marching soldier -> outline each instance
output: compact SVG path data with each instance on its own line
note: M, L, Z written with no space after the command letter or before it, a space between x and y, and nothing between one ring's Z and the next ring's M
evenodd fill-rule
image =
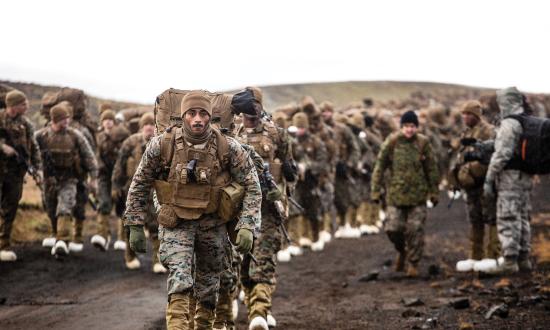
M457 187L465 190L467 198L467 205L468 217L471 224L470 233L470 259L475 260L480 260L486 257L496 259L499 255L499 245L496 226L496 200L487 200L483 198L483 184L488 166L478 161L468 161L468 152L472 152L472 147L463 146L459 149L459 153L456 159L456 165L451 169L450 178L450 183L456 183ZM492 140L495 136L495 130L494 126L486 122L482 117L482 105L477 101L473 100L465 103L461 110L463 121L466 127L461 135L461 139L474 139L480 141ZM485 253L483 244L485 236L487 239L487 250ZM488 224L488 235L485 235L485 225Z
M122 205L120 209L117 209L117 214L122 213L126 200L126 196L134 175L145 151L147 144L154 135L155 130L153 113L147 113L142 115L139 122L140 132L132 135L124 141L120 149L113 172L112 179L112 200L118 205ZM146 224L153 247L153 273L165 273L166 269L159 261L158 254L160 243L158 236L158 224L156 220L156 210L154 209L153 194L151 191L147 213ZM126 248L124 258L127 269L135 269L139 268L141 264L134 251L128 248ZM121 227L118 238L127 240L127 235L124 235Z
M114 245L115 250L125 250L126 246L123 231L122 217L125 205L125 199L120 194L113 197L111 193L112 181L115 164L119 156L119 151L123 143L130 135L128 130L122 125L115 125L115 115L114 111L107 109L100 114L101 129L97 136L97 143L98 147L97 154L99 168L98 189L98 218L99 232L91 238L91 243L102 251L106 251L109 247L111 237L110 220L110 214L114 203L115 213L119 218L117 224L117 240ZM131 176L127 179L131 180Z
M92 149L82 134L69 126L70 111L65 104L59 104L51 108L50 113L51 122L48 126L36 132L35 136L44 162L44 198L47 212L52 224L52 231L55 235L56 242L52 249L52 255L59 256L65 256L72 252L80 252L83 244L79 241L77 225L72 216L76 203L76 199L78 178L83 176L84 172L91 175L90 187L95 190L97 186L97 164ZM73 226L71 236L70 231L71 222Z
M410 277L418 277L418 264L423 254L424 238L424 227L427 215L426 201L430 200L435 206L438 201L438 192L439 174L431 146L425 136L417 133L419 123L416 115L412 110L404 113L400 120L401 126L400 132L392 134L385 140L378 155L373 175L371 187L371 196L374 203L380 202L384 172L389 169L391 174L387 186L383 188L386 190L388 220L385 224L385 231L398 253L395 267L396 271L403 271L407 263L406 275Z
M185 95L181 103L181 115L183 119L183 127L169 129L159 136L152 138L147 147L130 186L124 219L129 231L129 242L131 250L141 253L145 252L145 238L144 227L150 193L154 183L160 205L159 217L160 261L169 271L168 280L168 303L166 315L168 329L185 328L190 314L189 305L192 296L197 300L194 321L195 329L211 329L215 318L215 310L221 274L225 265L226 249L229 243L226 222L233 218L232 210L233 204L227 206L228 199L221 199L222 193L235 196L231 191L238 191L234 184L240 185L244 193L242 208L236 228L236 242L239 253L248 253L252 247L254 235L260 227L261 190L254 165L245 150L234 140L223 135L211 126L212 105L207 93L200 91L192 91Z
M41 168L41 160L37 144L34 138L34 127L24 114L28 108L28 101L24 93L13 89L5 95L6 109L0 113L0 261L15 261L17 257L14 251L10 249L10 238L12 226L22 194L25 173L31 168L37 171L37 184L41 184L42 175Z
M275 291L276 279L275 275L276 261L276 253L280 250L282 241L281 225L283 225L285 214L282 191L286 191L284 168L290 166L292 159L291 147L285 130L276 127L274 123L261 117L263 111L261 90L255 88L249 88L253 93L254 97L253 102L257 112L253 115L243 113L243 124L236 129L236 139L240 142L250 146L263 158L264 168L260 178L263 192L262 207L262 226L258 237L255 241L252 253L257 262L252 262L250 256L245 256L241 269L241 282L244 286L248 311L248 317L251 329L268 329L267 319L271 309L273 292ZM282 209L276 209L278 204Z

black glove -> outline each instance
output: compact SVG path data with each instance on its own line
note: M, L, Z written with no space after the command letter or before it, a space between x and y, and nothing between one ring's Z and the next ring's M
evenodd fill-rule
M474 138L462 138L460 141L460 143L464 146L469 146L474 144L478 141Z
M256 101L253 94L252 90L247 89L242 91L235 94L234 95L231 102L231 107L234 113L238 115L242 113L254 116L258 114L255 107L255 103Z
M298 172L298 170L295 162L293 161L284 161L282 165L282 172L287 182L294 182L296 179Z
M336 166L336 176L340 178L344 178L347 177L347 166L346 164L342 162L338 162Z

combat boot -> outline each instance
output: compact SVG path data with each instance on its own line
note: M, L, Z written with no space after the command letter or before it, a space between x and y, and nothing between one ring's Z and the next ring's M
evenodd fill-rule
M470 233L470 238L471 248L470 259L477 260L482 260L484 257L483 249L484 231L484 224L474 223L476 224L471 224Z
M533 267L528 254L523 254L523 253L519 255L518 259L518 263L519 271L524 272L531 272L533 268Z
M252 322L255 318L260 317L265 321L267 317L268 312L271 307L271 293L273 289L269 284L263 283L256 283L250 291L248 303L247 305L249 314L249 320ZM263 323L259 321L255 321L263 324Z
M413 264L409 264L407 268L406 275L406 276L410 278L414 278L418 277L418 271L417 266Z
M109 216L104 214L98 214L99 233L95 235L91 238L91 242L95 247L104 252L108 250L110 242Z
M498 236L498 232L496 224L492 224L494 225L489 225L488 232L488 236L487 249L486 253L488 258L497 259L500 255L500 242Z
M220 329L227 328L235 326L234 322L233 307L233 299L232 295L230 291L226 289L220 289L216 309L216 318L214 324L214 329Z
M406 255L404 251L400 252L399 252L396 258L394 269L397 272L403 272L405 267L405 265Z
M124 236L124 227L122 219L119 218L117 221L117 239L114 244L114 249L122 251L126 250L126 244Z
M497 275L511 274L519 272L519 268L517 260L517 257L513 256L515 257L505 257L503 262L502 263L498 263L494 268L488 269L487 268L487 273Z
M194 325L195 329L212 329L214 324L215 318L215 306L210 306L204 302L196 301L196 307L194 319Z
M159 257L159 253L160 241L157 239L153 239L153 256L152 260L153 266L153 272L156 274L163 274L167 272L167 270L160 262Z
M73 253L77 253L82 251L83 249L83 240L82 236L83 228L83 221L75 218L73 221L73 233L72 240L69 244L68 247L70 252Z
M65 256L69 254L69 250L66 242L69 242L70 237L72 218L70 215L63 215L58 217L57 222L57 228L56 243L52 249L51 254L57 257L61 256Z
M190 306L190 291L185 293L175 293L170 295L168 305L166 309L166 324L168 330L182 330L193 329L190 326L190 316L189 312Z

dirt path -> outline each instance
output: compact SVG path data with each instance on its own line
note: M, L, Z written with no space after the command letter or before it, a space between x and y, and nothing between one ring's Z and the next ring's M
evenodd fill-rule
M543 329L546 321L550 321L549 264L538 265L535 274L513 276L511 285L498 289L494 286L499 278L481 278L482 288L460 287L466 282L472 279L473 275L456 274L453 270L455 262L466 255L468 225L465 219L463 202L458 201L450 211L444 201L429 213L426 232L426 248L419 279L410 280L392 272L390 264L395 254L385 235L379 235L331 242L325 251L318 253L309 252L279 267L279 285L275 295L273 311L281 329L410 329L433 328L456 329L462 322L471 323L477 329ZM151 274L150 256L143 258L142 269L138 271L129 271L124 268L121 252L110 251L102 253L86 245L86 254L58 262L37 244L17 247L21 261L11 264L0 263L0 329L155 329L164 327L165 277ZM504 302L510 307L507 319L496 316L486 321L484 316L490 306ZM538 187L535 211L550 213L550 207L541 196L547 196ZM448 304L456 298L468 298L469 307L457 310ZM375 269L381 273L376 281L362 282L360 278ZM423 305L414 307L404 307L402 299L418 298ZM241 304L238 328L246 329L244 309ZM550 231L547 226L534 226L535 234Z

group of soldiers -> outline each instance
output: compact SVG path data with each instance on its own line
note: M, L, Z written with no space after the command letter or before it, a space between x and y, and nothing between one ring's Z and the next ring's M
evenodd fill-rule
M61 90L52 101L45 95L47 125L35 133L32 123L24 116L29 104L24 94L16 90L6 93L4 111L0 112L1 144L1 191L0 256L3 261L16 260L15 252L9 248L9 237L21 195L25 173L29 171L43 188L43 203L51 222L52 235L42 242L58 258L82 251L84 211L91 192L98 198L98 230L90 242L102 251L108 250L116 230L114 249L124 250L127 269L140 268L138 253L146 252L146 230L153 246L153 272L168 272L166 321L169 329L235 329L237 295L241 292L248 311L249 329L266 329L277 325L272 312L272 299L276 286L276 265L303 253L304 248L321 252L332 238L355 238L384 230L397 251L395 271L404 271L409 278L418 276L424 241L424 228L428 209L438 204L441 189L448 189L452 199L465 192L470 224L471 253L466 271L483 258L505 257L491 269L496 273L529 270L529 199L531 176L505 166L513 158L521 126L507 118L507 113L523 113L528 107L524 96L514 88L499 91L492 102L465 101L456 109L415 99L412 111L405 105L392 112L368 99L338 110L328 100L319 104L311 97L304 97L301 102L266 112L261 89L250 87L233 94L170 90L156 97L155 114L146 111L139 119L139 130L131 134L132 128L107 106L100 107L100 124L90 126L78 90ZM495 151L489 164L470 159L473 147L467 140L494 140ZM502 118L499 131L487 122ZM111 213L114 207L118 221L111 229ZM498 105L496 116L490 104Z

